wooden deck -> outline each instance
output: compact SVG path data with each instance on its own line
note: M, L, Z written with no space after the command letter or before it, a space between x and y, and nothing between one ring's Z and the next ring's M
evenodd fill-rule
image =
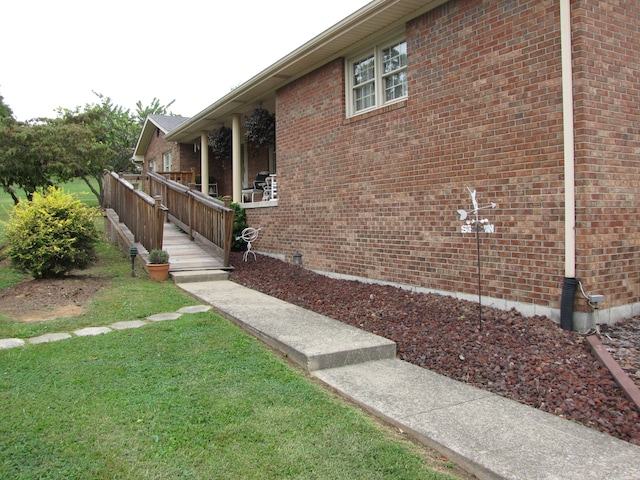
M163 248L170 254L170 272L221 269L225 269L223 258L217 256L210 250L195 242L190 240L188 235L180 230L177 226L172 223L164 223Z

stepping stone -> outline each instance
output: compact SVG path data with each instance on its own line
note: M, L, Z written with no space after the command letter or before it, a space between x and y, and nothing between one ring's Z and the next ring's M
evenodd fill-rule
M133 320L131 321L123 321L112 324L109 327L116 330L123 330L133 328L138 328L147 325L147 322L140 320Z
M73 333L78 336L93 336L101 334L108 333L112 331L109 327L90 327L74 331Z
M7 339L0 339L0 349L6 349L23 346L25 345L25 341L21 339L13 338L9 338Z
M68 333L52 333L48 334L45 334L37 337L33 337L27 340L29 343L34 344L53 342L65 339L71 338L71 335Z
M169 320L174 320L179 318L183 315L180 313L160 313L162 314L157 314L147 317L147 319L153 322L157 322Z
M178 309L178 313L197 313L210 311L212 307L207 305L198 305L194 306L189 306Z

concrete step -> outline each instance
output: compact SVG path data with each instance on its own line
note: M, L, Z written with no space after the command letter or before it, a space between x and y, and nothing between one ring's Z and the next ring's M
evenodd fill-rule
M169 273L175 284L180 284L197 282L220 281L228 280L229 276L229 272L227 271L216 269L206 269L204 270L178 271L172 272Z
M355 364L368 361L395 358L396 350L395 342L337 321L328 317L294 306L288 303L228 281L221 281L214 284L205 282L180 283L179 287L205 302L213 304L224 316L267 344L278 350L309 371Z

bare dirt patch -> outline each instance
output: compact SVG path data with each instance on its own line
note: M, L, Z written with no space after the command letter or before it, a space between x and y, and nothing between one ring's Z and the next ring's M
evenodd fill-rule
M78 316L84 312L84 307L95 295L99 291L107 285L107 279L88 275L70 275L56 279L48 279L30 280L0 291L0 313L15 320L28 322L33 321L41 321Z

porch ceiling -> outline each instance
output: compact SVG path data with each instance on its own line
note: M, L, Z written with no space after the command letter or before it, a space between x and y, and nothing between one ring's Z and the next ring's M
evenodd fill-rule
M375 0L303 45L229 93L165 136L167 140L179 142L190 142L199 137L201 132L214 130L224 123L229 124L232 115L237 113L245 114L261 104L272 112L275 108L275 93L277 89L298 78L364 44L373 36L377 36L399 27L408 21L447 2L448 0Z

